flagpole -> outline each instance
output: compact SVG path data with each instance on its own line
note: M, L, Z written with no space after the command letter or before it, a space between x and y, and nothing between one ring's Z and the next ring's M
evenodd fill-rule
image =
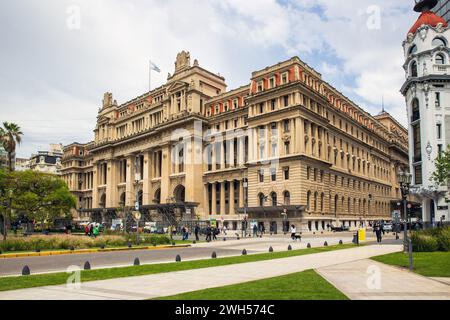
M151 92L151 79L152 67L151 63L152 63L150 59L149 64L149 92Z

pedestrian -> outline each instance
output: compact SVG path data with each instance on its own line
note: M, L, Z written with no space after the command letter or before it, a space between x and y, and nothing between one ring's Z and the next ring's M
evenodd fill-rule
M264 224L262 226L262 235L265 235L266 230Z
M226 237L227 233L227 228L225 225L223 228L223 233Z
M327 226L327 230L330 231L330 224L328 222Z
M199 235L200 229L198 225L196 225L194 229L195 237L196 237L196 241L199 241Z
M85 232L85 236L88 236L89 234L89 225L86 225L84 230Z
M206 240L207 242L211 242L211 237L212 231L211 226L208 225L206 229Z
M253 228L253 237L257 237L258 229L257 225L255 224Z
M99 234L99 227L97 226L96 225L93 229L93 235L95 239Z
M377 241L377 243L381 243L382 241L382 237L383 235L381 226L377 224L377 225L374 226L374 233L376 233Z
M213 231L213 240L217 240L217 235L221 232L217 229L219 228L214 228Z
M291 236L292 240L294 240L295 242L296 236L297 231L295 225L291 225Z
M186 236L187 230L185 226L183 226L181 231L182 233L182 241L185 241L186 240Z
M90 224L89 229L89 236L92 237L94 229L94 225L92 224Z

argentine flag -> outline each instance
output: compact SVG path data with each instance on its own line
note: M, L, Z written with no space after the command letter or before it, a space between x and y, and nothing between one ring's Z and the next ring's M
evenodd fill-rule
M155 64L151 61L150 62L150 69L159 73L161 72L160 68Z

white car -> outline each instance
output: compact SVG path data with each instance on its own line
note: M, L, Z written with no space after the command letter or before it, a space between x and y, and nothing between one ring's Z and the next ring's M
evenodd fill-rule
M393 225L390 223L385 223L383 227L383 230L386 232L392 232L393 230Z

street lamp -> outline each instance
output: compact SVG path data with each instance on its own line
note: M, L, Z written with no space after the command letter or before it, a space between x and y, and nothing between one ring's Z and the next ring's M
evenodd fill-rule
M412 246L409 239L408 241L407 228L408 217L407 214L407 198L410 192L410 188L411 184L412 176L410 173L400 171L397 176L400 186L404 207L404 249L405 253L409 253L410 266L410 270L412 270Z

